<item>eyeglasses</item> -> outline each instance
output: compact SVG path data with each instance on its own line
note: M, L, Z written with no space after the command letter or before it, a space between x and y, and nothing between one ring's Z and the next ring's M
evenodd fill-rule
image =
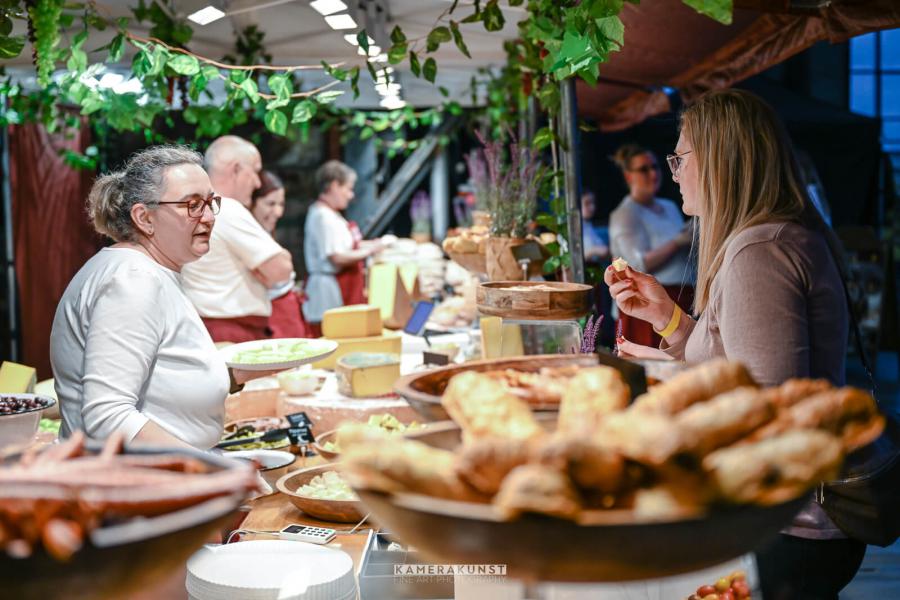
M644 165L640 167L632 169L629 169L629 172L639 172L645 175L647 175L653 172L658 172L660 169L659 165L654 163L655 164L650 164Z
M690 150L679 154L670 154L666 156L666 160L669 167L673 175L673 176L677 176L683 164L685 159L682 157L693 152Z
M205 199L199 195L193 195L186 200L174 201L160 201L155 204L182 204L187 206L188 216L192 218L198 218L202 217L205 207L209 207L213 215L217 215L220 210L222 198L211 192Z

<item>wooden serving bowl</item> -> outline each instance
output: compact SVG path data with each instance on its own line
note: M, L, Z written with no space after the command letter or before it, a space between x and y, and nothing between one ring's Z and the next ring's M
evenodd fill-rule
M476 291L476 302L478 310L481 314L513 319L546 320L577 319L589 313L592 307L591 298L593 287L589 285L563 282L500 281L480 283Z
M336 462L305 468L286 474L276 482L276 488L287 497L293 505L305 513L320 520L345 523L357 523L362 520L367 511L359 501L331 500L312 498L297 494L296 490L301 486L306 484L315 477L329 471L338 471Z
M505 564L509 576L534 581L603 582L638 580L669 576L710 567L753 550L778 533L802 507L808 498L804 496L775 506L712 507L704 514L692 514L677 520L646 521L637 519L630 510L586 511L578 523L536 514L527 514L509 522L499 518L489 504L445 500L417 494L391 494L360 488L356 488L372 519L404 544L415 546L427 560L437 564ZM451 423L442 423L410 436L428 444L449 449L459 445L459 428Z
M393 391L404 398L426 421L442 421L450 418L441 404L441 398L451 378L456 375L465 371L483 372L510 369L527 372L535 372L544 367L563 367L573 365L584 367L598 366L597 356L588 354L578 355L560 355L539 355L510 358L489 359L469 362L461 365L450 365L403 376L396 381ZM558 403L552 402L545 403L535 402L529 404L534 411L558 410Z
M330 442L335 443L337 430L333 429L316 436L316 440L312 445L313 450L324 459L330 462L337 460L340 454L339 452L331 451L324 448L324 442Z
M447 251L447 253L451 260L452 260L469 272L478 275L483 275L487 273L486 259L486 255L481 253L460 253Z

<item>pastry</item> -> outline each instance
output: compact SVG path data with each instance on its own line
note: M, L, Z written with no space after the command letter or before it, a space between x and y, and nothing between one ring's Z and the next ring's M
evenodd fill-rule
M779 386L766 389L765 392L766 396L777 410L785 409L808 397L823 391L832 390L832 385L827 380L821 379L807 379L799 378L797 379L791 379Z
M626 482L625 460L620 454L600 444L591 437L557 433L536 450L536 461L566 473L580 489L612 494L622 489Z
M612 413L603 420L592 438L603 447L638 462L649 465L661 465L674 456L683 446L681 434L669 417L653 413L637 411L633 409Z
M775 437L750 444L724 448L709 454L703 461L704 470L709 474L721 498L734 503L752 503L766 505L781 503L797 497L820 481L833 479L838 474L843 458L842 444L838 438L826 432L814 430L799 430L787 432Z
M685 371L666 381L650 388L648 392L635 399L634 410L673 415L698 402L704 401L738 387L756 385L746 368L742 364L730 362L724 359L715 359Z
M488 436L493 437L517 439L527 439L543 436L545 432L536 421L527 403L511 394L505 384L487 375L470 371L466 371L453 377L450 381L441 401L451 418L462 428L464 440Z
M630 390L617 369L603 366L582 369L570 381L561 401L559 414L558 429L563 432L571 432L583 429L595 430L603 418L610 413L623 409L627 406L630 398Z
M538 513L568 519L576 519L581 509L581 503L576 490L566 476L548 465L528 464L517 467L505 478L493 504L497 513L504 519L513 520L525 512Z
M675 426L679 429L683 443L683 450L697 456L702 456L720 447L733 443L757 428L773 419L774 410L766 394L754 387L741 387L717 396L711 400L694 404L675 416Z
M454 467L460 478L480 492L490 496L496 494L508 473L518 466L528 462L533 446L526 440L505 438L485 437L473 440L458 450Z

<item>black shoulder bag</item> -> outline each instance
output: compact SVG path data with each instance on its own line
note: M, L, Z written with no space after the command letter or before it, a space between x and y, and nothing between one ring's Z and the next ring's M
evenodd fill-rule
M884 547L890 545L900 537L900 424L896 415L879 405L886 420L885 430L877 440L849 455L846 461L842 479L822 484L816 499L840 530L850 537L866 543ZM861 336L846 282L842 280L857 350L872 384L874 396L875 382L863 346Z

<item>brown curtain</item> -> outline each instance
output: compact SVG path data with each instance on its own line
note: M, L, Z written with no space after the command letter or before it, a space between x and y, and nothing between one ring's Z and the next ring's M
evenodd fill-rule
M65 165L59 151L65 149L84 151L90 143L90 131L84 122L80 130L69 132L71 137L49 134L41 124L18 125L10 128L10 169L16 270L21 321L23 363L37 368L40 379L52 376L49 359L49 339L56 306L70 280L78 270L103 244L88 222L85 210L85 200L94 177L92 172L75 170Z

